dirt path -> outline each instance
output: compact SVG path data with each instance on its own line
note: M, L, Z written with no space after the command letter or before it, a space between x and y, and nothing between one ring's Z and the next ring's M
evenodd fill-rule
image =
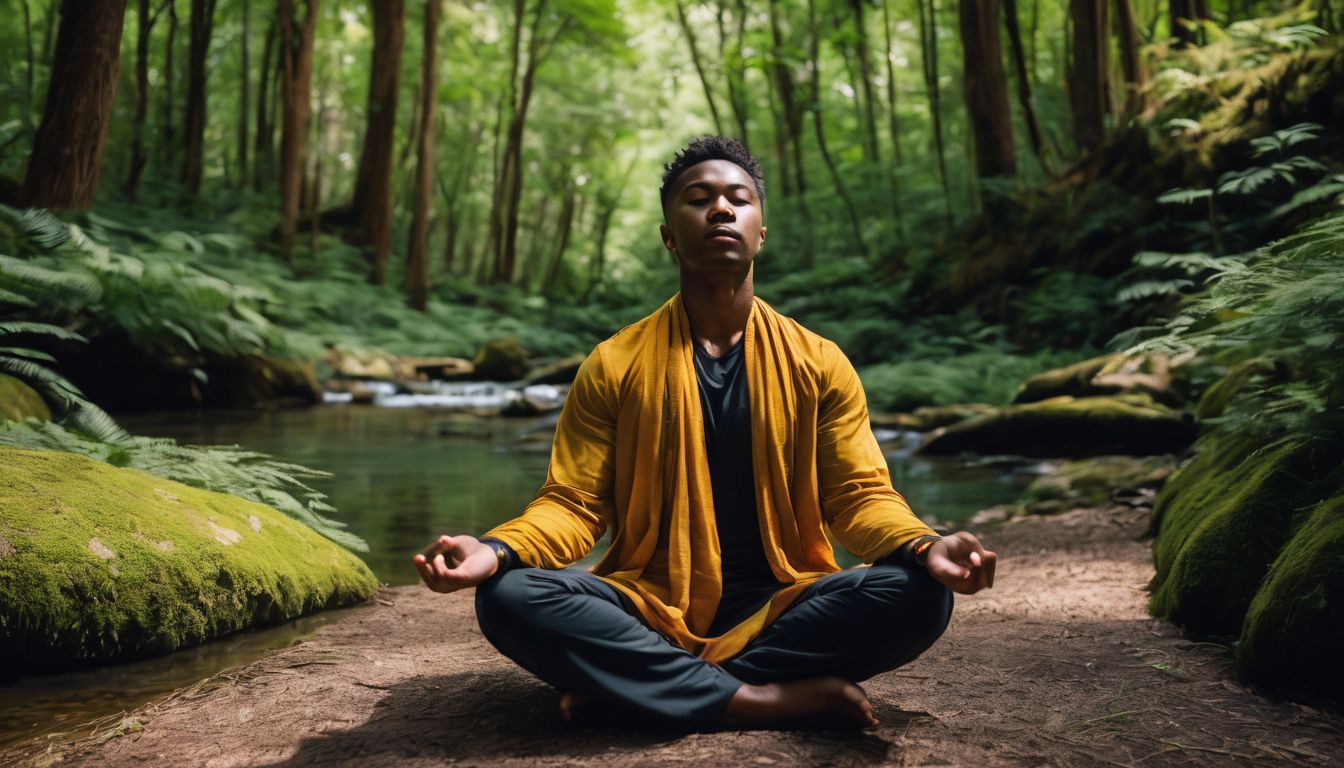
M865 684L882 724L864 734L729 732L683 735L617 725L570 729L556 716L557 695L501 657L479 636L468 593L441 597L419 588L385 589L377 603L323 629L312 639L252 665L228 672L135 713L121 726L126 735L101 737L39 753L0 753L0 764L253 766L260 765L762 765L1200 765L1344 765L1344 717L1262 697L1235 682L1226 649L1184 640L1167 624L1147 617L1142 589L1151 574L1148 545L1137 541L1145 513L1118 507L1019 520L985 537L1001 557L997 586L985 595L959 599L950 630L925 658Z

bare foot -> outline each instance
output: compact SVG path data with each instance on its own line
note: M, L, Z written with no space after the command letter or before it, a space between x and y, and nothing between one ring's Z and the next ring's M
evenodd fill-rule
M559 705L561 717L565 722L572 724L580 723L591 713L591 709L594 702L592 697L586 694L573 692L566 692L561 695Z
M865 693L859 686L837 677L818 677L801 680L760 685L744 685L735 693L723 715L724 724L742 727L771 729L794 728L863 728L878 725L872 706Z

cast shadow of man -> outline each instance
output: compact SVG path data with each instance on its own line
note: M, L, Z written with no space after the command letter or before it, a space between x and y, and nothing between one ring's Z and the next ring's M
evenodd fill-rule
M583 726L568 725L558 716L558 693L519 670L495 670L415 677L387 688L387 693L366 722L350 729L305 738L295 756L275 766L381 765L399 762L480 764L504 759L548 761L599 758L604 762L637 760L652 750L676 749L676 741L687 739L688 757L737 762L745 751L758 755L767 750L790 762L812 758L829 762L842 757L845 764L881 764L887 759L892 744L873 732L808 732L731 734L717 746L682 730L674 730L632 713L604 712ZM879 705L884 730L894 725L897 734L910 722L928 715Z

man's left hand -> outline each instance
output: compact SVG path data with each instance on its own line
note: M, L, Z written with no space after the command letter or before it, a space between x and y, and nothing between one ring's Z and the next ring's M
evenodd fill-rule
M927 570L937 581L959 594L973 594L985 588L993 586L997 555L986 549L972 533L958 532L937 541L929 547L926 560Z

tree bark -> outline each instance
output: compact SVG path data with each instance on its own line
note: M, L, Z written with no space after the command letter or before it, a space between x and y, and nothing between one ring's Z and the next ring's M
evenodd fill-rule
M185 153L181 176L188 198L195 198L199 191L203 170L204 134L206 125L207 93L206 61L213 29L216 0L192 0L189 22L189 51L186 113L184 117L185 135Z
M422 312L426 310L429 284L428 275L428 234L433 185L435 118L437 103L437 32L442 0L426 0L423 28L420 116L420 136L417 148L414 204L407 251L406 293L408 306Z
M1168 4L1171 34L1176 39L1175 48L1183 48L1195 44L1198 39L1198 32L1195 25L1199 17L1196 8L1196 0L1169 0Z
M830 173L838 195L841 199L849 219L856 245L866 250L859 221L855 207L846 186L841 179L836 165L826 143L821 112L819 43L820 35L816 18L815 0L807 0L809 36L809 66L811 77L811 108L814 131L822 158ZM809 250L809 262L813 259Z
M355 244L372 246L370 283L385 284L390 247L392 208L391 174L398 104L400 64L404 42L404 0L380 0L373 3L374 19L374 42L367 107L367 124L363 148L351 205L358 224L351 238Z
M88 210L99 185L112 107L120 71L120 44L127 0L64 0L43 117L36 133L20 198L23 206Z
M35 84L34 86L35 61L34 44L32 30L31 10L28 0L23 0L22 5L25 39L26 58L25 87L23 125L31 128L31 118L34 96ZM142 13L141 19L143 23L144 17Z
M242 21L240 39L240 91L238 108L239 112L237 153L238 157L238 185L245 188L249 175L249 146L250 70L249 38L250 34L250 0L242 0Z
M295 264L295 242L301 199L305 135L310 112L310 97L313 47L318 5L319 0L299 0L305 6L302 21L295 19L296 0L279 0L279 11L282 106L280 181L282 221L280 231L280 254L293 268Z
M537 287L538 291L548 296L554 296L557 286L560 267L571 236L578 194L572 180L567 189L561 215L561 226L556 245L553 250L549 265L545 272L544 282Z
M882 0L883 22L886 53L885 57L886 61L888 113L889 131L893 154L893 166L898 166L902 163L903 155L901 147L898 114L898 94L893 60L894 52L891 33L891 25L889 11L889 0Z
M1146 84L1146 77L1140 53L1140 42L1137 17L1131 0L1115 0L1115 15L1123 76L1126 86L1125 114L1132 117L1142 112L1144 104L1143 90Z
M269 106L271 102L271 86L274 79L273 60L277 36L277 15L273 13L265 36L261 69L258 84L254 146L253 188L259 192L270 181L274 154L274 130Z
M1070 14L1073 24L1073 55L1068 72L1069 100L1075 137L1080 148L1088 152L1094 151L1100 147L1105 137L1105 121L1109 111L1109 25L1106 0L1070 0Z
M877 108L874 93L864 11L865 3L869 0L850 0L850 4L856 41L856 56L858 61L859 75L864 103L864 123L865 157L872 162L880 162L880 154L877 136L876 119Z
M682 0L674 0L678 22L686 38L692 62L700 81L714 124L716 133L720 135L724 134L723 125L713 94L713 88L706 73L699 50L696 36L688 20Z
M1010 44L1017 88L1018 102L1027 130L1029 142L1043 169L1048 170L1044 152L1043 140L1032 98L1032 86L1026 63L1025 51L1022 40L1016 0L1004 0L1003 8Z
M143 134L148 114L149 80L149 49L152 30L160 13L166 8L166 3L151 15L150 10L150 0L139 0L136 57L136 93L132 132L131 159L123 192L128 200L135 203L147 160L144 150Z
M163 99L160 104L160 139L158 167L166 176L166 167L171 167L171 160L175 155L175 149L177 145L175 120L176 76L175 64L176 36L179 24L176 9L176 0L167 0L168 26L165 42L164 61Z
M806 191L806 180L802 162L801 143L803 112L795 94L792 74L784 59L785 47L779 17L778 0L769 0L769 19L772 39L771 70L783 124L783 141L779 143L785 171L782 185L784 196L803 195ZM793 179L788 178L786 158L790 158L792 163Z
M959 0L959 18L964 59L963 72L964 94L974 147L977 177L981 179L1014 176L1016 170L1013 138L1006 79L1002 64L1002 50L998 30L1000 8L998 0ZM982 211L989 221L997 220L1000 212L996 200L981 183L979 189Z
M938 60L935 0L917 0L921 41L921 56L926 95L929 102L933 131L933 139L944 201L945 217L949 223L951 219L950 192L946 164L946 157L941 116L941 102L938 78Z
M735 7L735 21L736 25L735 40L730 53L726 43L727 35L725 20L726 6L725 0L719 0L719 9L720 59L724 66L730 104L738 134L739 141L750 150L749 131L748 126L750 109L745 82L745 65L742 53L747 19L745 0L737 0Z

